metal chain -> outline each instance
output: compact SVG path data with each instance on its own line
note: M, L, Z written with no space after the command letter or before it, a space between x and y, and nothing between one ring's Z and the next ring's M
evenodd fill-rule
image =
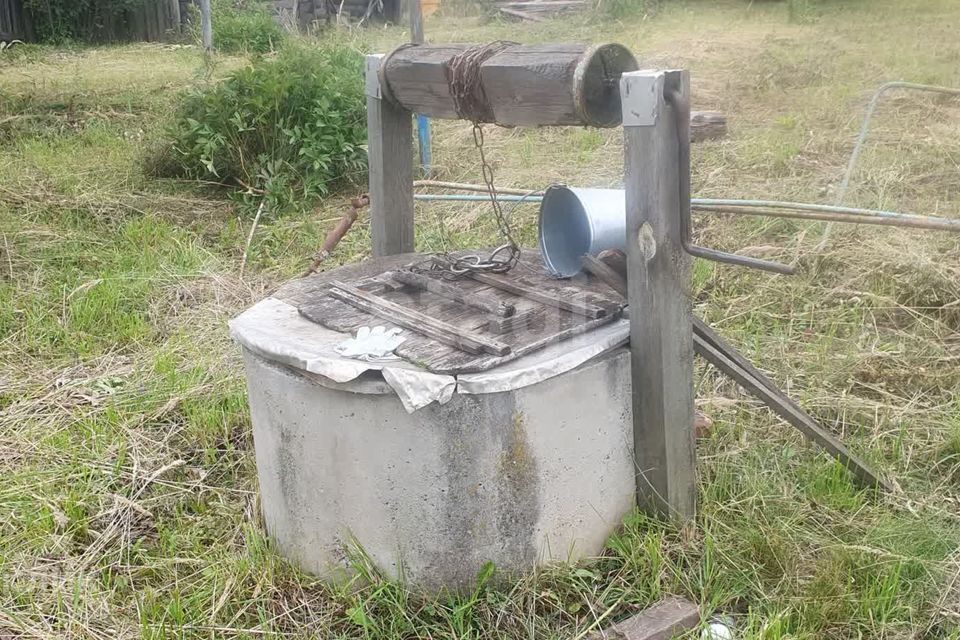
M494 182L494 171L486 157L481 121L492 119L492 110L486 100L480 78L480 65L487 59L514 43L494 42L467 50L452 59L447 66L449 84L458 114L473 123L472 131L475 147L479 155L483 179L488 194L499 233L506 242L502 244L485 257L478 255L453 256L446 252L434 255L430 260L430 270L443 272L443 277L450 279L460 278L474 272L504 273L514 268L520 259L521 250L514 238L507 218L503 211Z
M474 142L480 158L483 179L490 197L491 206L500 234L506 242L495 250L488 258L488 262L499 265L491 269L495 271L508 271L515 266L520 256L520 249L513 236L509 221L503 211L494 182L493 168L487 160L484 145L484 135L482 127L479 123L473 122L473 129ZM507 258L497 257L506 250Z

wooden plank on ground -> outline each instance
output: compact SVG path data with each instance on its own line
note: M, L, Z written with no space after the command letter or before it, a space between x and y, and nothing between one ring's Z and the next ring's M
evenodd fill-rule
M720 112L704 111L693 111L690 116L690 136L691 142L697 142L725 137L727 133L727 123L726 116Z
M513 8L527 8L549 10L556 8L561 8L577 6L582 6L585 4L584 0L509 0L505 1L500 1L496 2L496 6L505 6Z
M537 22L546 22L547 19L537 14L512 9L500 6L499 11L504 14L509 16L516 17L526 20Z
M587 640L668 640L696 628L701 622L701 616L697 606L683 598L671 597L665 599L641 612L602 631L590 635Z

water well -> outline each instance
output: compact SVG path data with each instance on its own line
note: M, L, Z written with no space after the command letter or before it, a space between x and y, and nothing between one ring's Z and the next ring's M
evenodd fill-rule
M469 587L485 561L493 561L501 571L522 571L553 561L572 561L600 553L608 536L635 503L629 353L624 347L629 323L614 316L587 321L563 310L497 337L517 346L526 337L569 331L572 322L594 322L596 327L517 358L484 356L460 363L438 357L425 368L402 359L386 363L342 358L332 348L348 338L351 322L386 323L326 299L327 324L345 330L340 332L311 319L311 304L331 281L366 283L368 273L382 274L413 256L376 259L290 283L234 320L230 329L244 351L262 507L268 531L282 553L313 574L335 579L348 575L350 548L358 545L382 571L428 589ZM448 319L467 329L485 321L483 312L469 313L438 295L403 288L378 294L387 299L442 316L446 304ZM406 331L410 352L454 353L452 349ZM528 258L523 282L545 282L548 277L534 251ZM520 316L539 305L516 296L502 294ZM578 294L569 284L549 285L572 296L608 305L602 297ZM474 294L490 294L490 288L472 282Z
M263 513L268 531L282 553L306 570L334 580L349 575L351 548L359 548L386 574L428 589L470 587L483 564L491 560L503 572L518 572L556 561L573 561L598 554L625 514L637 505L675 519L689 519L695 512L691 314L683 287L688 267L676 219L681 119L667 97L686 99L690 85L686 72L638 72L630 51L616 45L521 45L500 42L483 45L407 45L386 56L368 56L366 83L370 171L370 222L374 259L290 282L234 320L230 330L244 352ZM559 281L534 249L524 249L518 264L513 243L508 252L431 257L436 273L414 249L412 113L510 125L624 126L626 163L625 237L645 239L639 250L627 241L628 272L643 264L643 278L631 278L630 319L622 318L626 295L593 273ZM343 356L336 348L361 328L380 324L400 328L407 340L393 350L398 359L367 361Z

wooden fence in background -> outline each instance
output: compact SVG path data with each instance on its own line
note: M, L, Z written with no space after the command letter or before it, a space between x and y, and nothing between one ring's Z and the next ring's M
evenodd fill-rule
M367 19L373 17L390 21L398 21L402 16L401 4L409 4L413 0L337 0L270 0L281 24L291 29L295 27L306 31L313 23L333 21L341 13L341 17L357 20L363 18ZM418 0L425 5L439 4L439 0Z
M86 34L91 41L162 41L177 36L188 16L188 8L193 0L147 0L139 6L124 12L99 24L95 32ZM36 37L30 12L25 10L23 0L0 0L0 40L8 41L12 39L31 41Z
M31 21L29 16L23 9L21 0L0 0L0 41L10 41L16 39L27 41L33 40L34 35Z
M93 32L85 35L84 39L96 42L127 41L161 41L178 37L190 17L190 8L197 0L146 0L141 4L99 23ZM382 0L373 3L369 0L270 0L279 21L289 28L305 29L315 22L332 20L341 11L343 16L358 19L369 15L371 8L374 16L391 21L402 21L407 13L407 4L419 1L427 14L439 4L439 0ZM35 28L30 13L24 9L24 0L0 0L0 40L18 39L27 42L35 39Z

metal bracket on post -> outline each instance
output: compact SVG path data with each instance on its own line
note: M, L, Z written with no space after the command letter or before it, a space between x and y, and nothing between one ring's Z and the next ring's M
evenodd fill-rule
M373 255L380 256L411 252L414 248L413 156L412 135L412 113L384 98L379 76L382 53L366 56L365 92L367 99L370 212Z
M633 422L638 504L645 509L681 521L692 519L696 510L696 481L694 433L693 346L691 303L688 295L690 258L684 248L681 221L681 160L677 132L677 110L666 100L666 92L675 90L685 97L689 95L689 74L685 71L640 71L622 74L620 85L624 125L628 298L630 308L637 311L630 314Z

